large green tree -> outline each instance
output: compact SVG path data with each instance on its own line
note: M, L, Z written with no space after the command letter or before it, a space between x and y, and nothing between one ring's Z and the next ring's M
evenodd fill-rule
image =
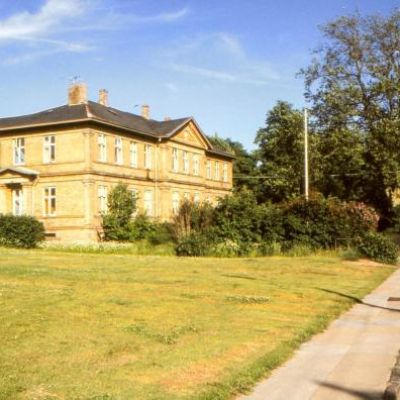
M304 132L303 113L299 110L295 109L292 105L284 101L278 101L276 105L267 113L266 126L258 131L255 142L258 146L257 154L258 154L260 172L262 179L260 185L261 200L264 201L270 200L278 202L302 195L304 163ZM312 150L315 146L315 138L311 133L310 138L310 147ZM314 165L314 160L315 152L311 151L312 157L310 161Z
M312 106L312 112L316 120L317 126L322 136L334 141L334 135L349 145L355 140L355 150L362 144L364 161L362 182L364 199L368 200L384 213L389 213L394 193L399 186L400 143L400 11L397 10L387 17L377 15L364 17L358 14L342 17L322 27L325 38L324 44L316 50L311 65L302 71L306 84L306 95ZM354 158L344 164L342 173L359 174L359 151L354 151ZM346 137L340 138L341 133Z

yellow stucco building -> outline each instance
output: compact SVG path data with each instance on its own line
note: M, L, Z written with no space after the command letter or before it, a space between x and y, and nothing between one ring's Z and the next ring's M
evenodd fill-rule
M138 197L138 209L159 220L168 220L185 196L194 200L215 202L217 198L228 194L232 188L232 156L213 147L196 122L192 117L173 120L155 121L150 118L148 106L142 106L142 116L108 107L108 92L100 89L98 102L88 101L86 84L80 83L69 86L68 104L34 114L8 118L0 118L0 213L7 213L33 215L44 223L47 237L66 242L85 242L98 240L101 234L101 214L107 210L107 196L113 186L120 182L125 183Z

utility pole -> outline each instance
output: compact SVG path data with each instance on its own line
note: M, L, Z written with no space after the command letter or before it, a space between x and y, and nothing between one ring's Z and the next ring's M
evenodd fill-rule
M306 201L308 201L309 197L309 186L308 165L308 112L307 108L304 108L304 192Z

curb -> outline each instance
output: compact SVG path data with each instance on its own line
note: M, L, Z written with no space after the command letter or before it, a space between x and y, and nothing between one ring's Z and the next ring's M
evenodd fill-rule
M392 370L390 378L383 396L383 400L400 400L400 350L399 353L397 357L395 365Z

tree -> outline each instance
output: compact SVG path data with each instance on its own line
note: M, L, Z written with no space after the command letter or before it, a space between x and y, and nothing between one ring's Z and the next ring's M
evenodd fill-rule
M296 109L290 104L284 101L278 101L271 111L267 112L266 127L259 130L256 137L255 142L258 146L257 152L260 165L260 172L264 179L261 184L261 196L263 201L270 200L278 202L302 195L302 191L304 152L304 130L303 115L301 111ZM311 132L310 137L310 147L312 150L315 146L315 139ZM314 152L310 151L313 156L310 160L313 163Z
M129 191L127 185L120 183L118 183L110 192L108 196L108 212L102 216L102 223L105 239L106 240L129 240L131 236L131 218L136 209L136 195Z
M306 95L312 106L312 111L317 121L318 129L322 132L335 132L355 135L360 133L364 147L363 156L365 163L363 186L367 188L364 194L365 198L387 215L391 207L393 194L399 186L400 147L398 146L400 133L400 9L385 17L377 15L362 18L359 14L341 17L321 28L325 36L325 44L315 51L315 56L310 66L302 71L306 85Z

